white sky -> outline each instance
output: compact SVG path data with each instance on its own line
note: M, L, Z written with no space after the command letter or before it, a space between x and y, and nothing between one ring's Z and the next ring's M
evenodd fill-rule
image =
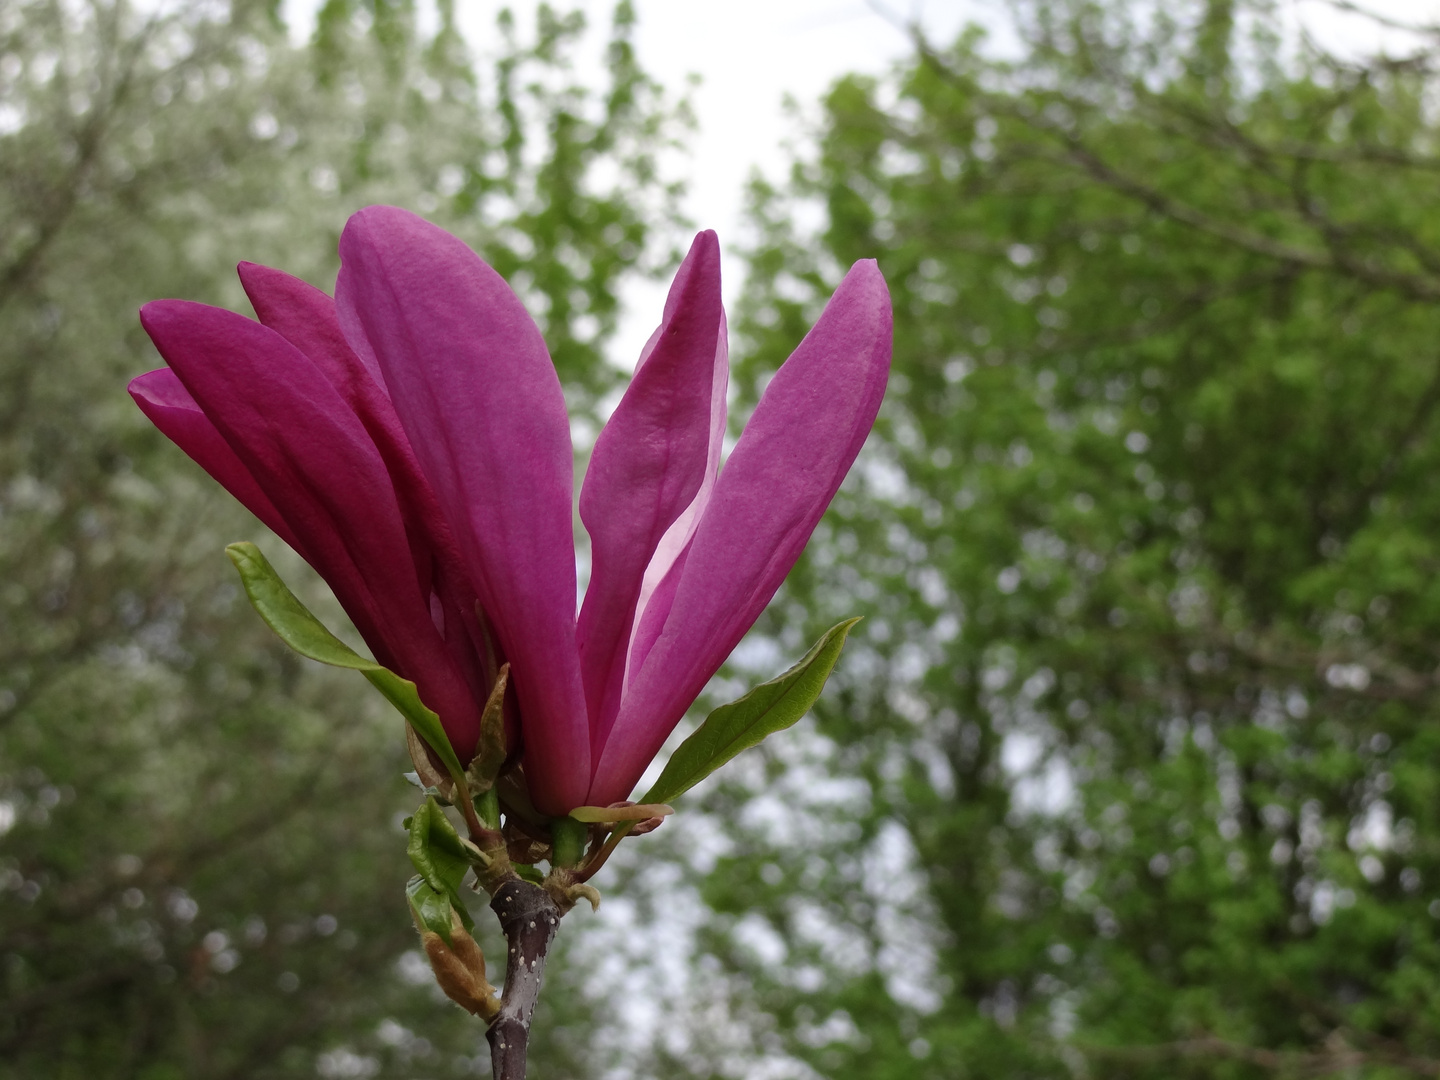
M718 3L689 0L634 0L638 16L637 49L640 65L673 92L683 90L688 75L700 75L701 83L691 93L700 126L691 139L691 155L677 166L691 184L685 210L699 228L715 228L727 250L740 238L745 184L752 168L780 178L789 160L784 145L798 134L797 124L781 105L788 93L813 115L816 102L834 80L851 71L882 74L908 53L906 36L865 0L728 0ZM883 0L887 8L905 19L919 19L932 37L945 42L968 21L988 27L993 45L1003 50L1012 42L1005 0ZM1371 22L1344 14L1325 0L1280 0L1294 19L1331 50L1365 52L1384 42ZM638 284L626 289L626 313L612 356L628 368L659 317L665 286ZM522 33L531 29L540 0L455 0L466 34L483 56L492 37L496 12L507 5L515 12ZM1396 18L1440 17L1440 0L1358 0L1369 9ZM285 0L285 12L297 37L308 36L320 0ZM607 26L614 0L550 0L557 9L583 8L595 28ZM738 260L727 259L726 298L732 304L739 290ZM421 0L422 15L434 6Z

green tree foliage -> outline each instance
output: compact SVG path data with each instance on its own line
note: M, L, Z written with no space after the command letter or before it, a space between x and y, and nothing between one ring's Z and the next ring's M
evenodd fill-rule
M671 219L676 189L663 181L654 159L683 129L684 117L636 66L628 38L634 18L622 2L608 39L603 86L583 87L570 63L596 40L579 17L543 10L534 34L502 20L498 64L478 70L465 55L446 4L438 35L419 36L410 4L326 4L313 45L292 48L270 2L155 4L21 0L0 7L0 1077L243 1077L465 1075L489 1068L480 1026L437 998L410 927L402 886L410 873L397 815L413 809L398 718L357 679L302 661L276 642L247 606L221 549L228 540L256 539L332 626L345 624L322 585L146 422L123 394L126 379L159 363L134 314L143 301L173 295L249 310L233 274L238 258L274 264L330 287L339 230L352 210L377 201L408 205L464 236L512 277L540 318L578 409L612 381L597 351L615 324L618 282L667 260L654 230ZM536 1069L565 1069L574 1041L555 1025L537 1052Z
M1001 63L971 33L945 49L924 43L892 80L845 78L827 96L813 156L798 163L788 189L755 188L761 235L740 331L753 345L751 391L778 365L851 260L878 255L896 301L895 372L879 430L772 617L781 639L865 612L806 748L711 796L734 844L702 885L717 914L704 941L733 997L767 1014L769 1044L833 1077L1403 1077L1440 1070L1440 799L1437 710L1440 407L1440 224L1436 38L1412 37L1413 53L1361 63L1294 46L1266 4L1139 5L1060 0L1023 8L1024 56Z

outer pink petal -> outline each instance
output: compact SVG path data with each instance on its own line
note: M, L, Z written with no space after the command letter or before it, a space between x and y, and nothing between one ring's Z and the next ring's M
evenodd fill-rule
M632 674L638 671L664 624L674 597L680 567L712 494L717 477L727 423L728 341L726 321L722 313L715 354L711 399L711 421L704 479L695 497L662 537L644 575L627 656L622 694L629 684Z
M309 357L368 426L373 422L400 435L400 442L408 447L392 409L376 404L389 398L377 373L368 369L346 341L339 319L335 301L323 291L283 271L250 262L240 262L237 273L261 323L280 334Z
M175 374L167 367L137 377L129 383L128 391L147 418L269 528L304 558L304 547L279 512L213 424L205 415Z
M336 293L343 328L356 353L373 352L411 444L449 522L483 606L510 662L522 716L527 780L538 808L556 815L583 803L590 770L589 735L575 639L575 570L572 517L573 461L563 394L538 329L508 285L458 239L403 210L372 206L352 216L340 240L342 267Z
M888 290L873 259L855 264L813 329L772 380L722 472L689 549L665 626L630 684L600 759L589 795L590 803L602 805L626 797L675 724L769 601L799 555L858 452L878 412L890 365L892 321Z
M435 620L458 666L465 674L478 701L487 698L495 673L486 662L484 647L477 647L478 629L474 613L476 598L456 545L429 482L424 476L385 388L349 346L341 328L334 299L289 273L242 261L237 271L262 324L274 329L305 354L326 377L366 427L389 472L405 524L421 593L436 596L431 607L446 613Z
M625 394L595 443L579 502L579 512L592 541L592 574L578 623L577 640L586 695L592 745L601 745L618 709L632 627L646 569L662 537L696 496L705 478L710 435L716 344L722 320L719 246L714 232L699 233L672 283L663 322Z
M466 683L447 656L414 573L411 555L389 477L366 430L318 369L279 334L231 312L181 301L157 301L142 308L141 321L164 358L299 539L308 560L328 582L381 663L416 681L423 700L439 714L459 754L471 754L478 734L478 709Z

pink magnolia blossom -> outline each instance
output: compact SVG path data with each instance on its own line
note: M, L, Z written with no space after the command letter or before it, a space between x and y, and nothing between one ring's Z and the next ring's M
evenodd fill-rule
M722 470L729 358L715 233L701 232L681 266L631 384L595 444L578 503L591 543L593 572L577 619L573 519L573 456L563 392L539 330L506 282L460 240L404 210L373 206L353 215L342 234L336 299L282 272L242 262L238 272L260 321L207 305L165 299L144 306L141 321L169 366L134 379L129 390L149 419L321 573L380 663L415 682L464 761L475 751L480 711L500 662L509 660L520 720L525 775L535 806L550 814L623 800L694 699L777 591L847 472L874 421L886 383L891 349L891 314L887 286L873 261L856 262L809 334L772 379Z

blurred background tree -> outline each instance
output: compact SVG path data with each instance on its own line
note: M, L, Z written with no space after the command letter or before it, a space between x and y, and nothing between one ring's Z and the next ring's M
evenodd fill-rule
M1271 4L1214 0L1172 5L1057 0L1018 7L1024 55L998 62L973 33L944 48L917 38L915 58L891 79L848 78L835 86L787 187L754 187L760 235L740 327L752 401L852 260L877 255L895 294L896 370L877 435L770 617L771 653L783 653L845 613L868 613L808 734L709 796L728 837L711 869L691 861L692 881L714 911L695 947L738 1016L749 1010L756 1049L834 1077L1404 1077L1440 1074L1440 800L1437 711L1440 424L1440 228L1436 34L1411 35L1412 53L1365 60L1328 56L1298 39ZM683 1069L703 1077L716 1067L696 1045Z
M493 66L474 65L444 3L434 36L420 36L410 3L328 1L311 44L294 48L271 2L152 4L18 0L0 5L0 1077L239 1077L464 1075L489 1070L481 1029L438 997L408 924L401 888L410 871L395 814L413 809L398 721L362 686L288 654L250 613L220 547L264 531L143 420L122 391L128 378L158 364L135 316L141 302L171 295L249 310L233 271L240 257L282 267L331 288L338 233L350 211L374 201L408 205L467 238L513 281L537 315L580 412L619 376L599 361L624 276L664 266L678 188L662 177L655 160L684 130L687 116L637 66L628 40L634 16L622 2L605 37L587 30L582 17L543 9L534 28L499 20ZM284 569L341 625L333 600L292 555ZM606 58L600 85L581 85L570 65L586 48ZM536 1056L540 1074L567 1069L563 1026Z
M1327 56L1261 0L1144 5L1118 0L1026 0L1014 8L1023 48L1001 61L974 32L944 46L922 40L893 77L838 82L785 185L755 184L749 288L735 320L744 412L853 259L878 255L897 305L895 374L881 425L795 576L714 689L718 700L773 672L840 616L868 614L817 714L699 791L665 828L612 860L600 916L569 919L535 1042L537 1076L576 1077L1407 1077L1440 1074L1440 730L1436 726L1440 409L1437 35L1411 34L1412 51L1371 59ZM501 20L498 63L478 69L465 55L444 3L438 35L421 38L408 3L326 3L310 47L291 47L268 4L183 5L174 13L34 1L0 6L0 979L0 1077L444 1076L487 1069L476 1023L433 999L398 898L407 870L393 816L411 808L394 718L360 686L286 654L246 608L218 548L260 530L141 420L119 388L155 360L133 317L141 301L172 294L245 308L232 268L237 257L285 266L328 288L344 216L367 201L406 204L466 237L516 283L544 327L576 406L601 414L616 371L600 362L622 277L666 263L677 192L655 163L686 119L634 65L623 4L609 33L607 85L587 88L566 64L592 38L576 17L543 11L532 36ZM339 614L292 558L283 569L335 623Z

